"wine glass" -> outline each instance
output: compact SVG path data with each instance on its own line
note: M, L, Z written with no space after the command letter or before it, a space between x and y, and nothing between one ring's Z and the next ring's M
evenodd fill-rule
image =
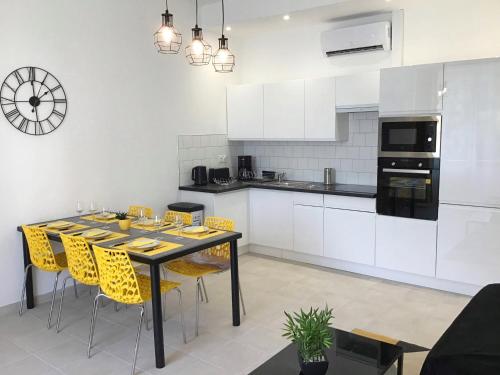
M82 215L83 210L83 206L80 200L77 200L76 205L76 211L80 217L81 213Z
M89 208L90 213L92 214L95 219L95 214L97 210L96 202L93 200L91 200Z
M159 227L157 228L161 227L162 223L162 218L158 215L156 215L154 219L154 226Z

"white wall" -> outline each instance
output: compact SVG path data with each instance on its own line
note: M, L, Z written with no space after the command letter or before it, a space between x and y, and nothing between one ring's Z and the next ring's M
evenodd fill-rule
M153 45L153 34L159 26L164 6L163 1L117 0L43 0L0 0L0 78L1 82L15 68L30 65L45 68L57 77L65 88L68 98L68 111L66 119L59 129L50 135L39 137L25 135L14 129L0 113L0 208L0 270L3 286L0 290L0 306L18 301L22 279L22 260L21 237L15 230L17 225L74 214L76 199L88 204L91 199L114 209L126 209L128 204L141 203L159 210L176 199L178 180L177 155L177 133L225 133L225 85L233 76L215 74L211 66L199 68L188 66L182 53L176 56L159 55ZM184 47L189 39L194 13L191 2L178 0L170 2L176 23L184 36ZM36 274L37 293L49 292L52 276Z
M403 64L407 65L488 57L500 56L500 23L497 18L500 13L500 0L394 0L390 3L380 0L380 9L386 9L389 3L394 9L404 9L404 31ZM381 67L390 66L391 62L385 58L383 53L374 53L362 56L326 58L321 54L320 37L321 31L331 29L335 24L316 23L307 25L302 22L295 27L293 18L286 24L277 17L276 22L283 22L282 29L270 30L268 21L264 32L256 27L254 32L243 36L240 41L240 60L244 61L241 70L241 82L276 81L280 80L345 74L352 72L377 69ZM233 29L237 30L238 25L233 25Z

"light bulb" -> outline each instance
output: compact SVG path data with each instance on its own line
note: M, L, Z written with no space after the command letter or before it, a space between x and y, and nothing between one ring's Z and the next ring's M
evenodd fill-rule
M204 50L204 46L202 42L200 40L196 39L194 40L193 41L191 47L192 54L198 57L201 57L203 54Z
M174 38L175 36L175 34L173 28L166 26L162 28L161 32L162 38L165 43L170 44Z
M227 49L223 48L222 48L218 50L216 55L215 58L216 58L218 63L226 63L228 60L229 52Z

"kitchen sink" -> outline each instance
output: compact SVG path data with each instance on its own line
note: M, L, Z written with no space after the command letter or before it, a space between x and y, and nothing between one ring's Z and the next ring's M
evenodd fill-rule
M268 182L263 184L274 186L293 187L303 187L306 183L299 181L271 181L273 182Z

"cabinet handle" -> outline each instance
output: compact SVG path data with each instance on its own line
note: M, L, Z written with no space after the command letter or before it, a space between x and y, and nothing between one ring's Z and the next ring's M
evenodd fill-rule
M442 97L443 96L446 94L447 90L447 89L445 86L443 89L438 91L438 96Z

